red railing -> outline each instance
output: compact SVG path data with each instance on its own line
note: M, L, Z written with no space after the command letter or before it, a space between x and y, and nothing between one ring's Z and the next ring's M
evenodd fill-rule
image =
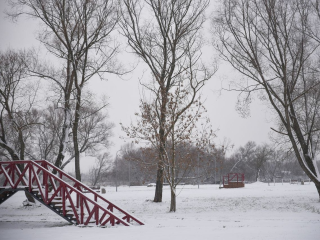
M36 196L36 192L43 203L50 206L61 208L61 214L65 217L72 217L76 224L82 224L87 225L88 223L93 221L97 225L105 226L107 224L115 225L113 224L121 224L128 226L132 223L143 225L141 221L116 205L112 203L82 183L53 165L46 161L12 161L8 162L0 162L0 180L2 175L4 180L0 185L3 187L13 189L25 189ZM57 202L53 202L58 198L61 199L61 206L56 206ZM108 205L106 207L102 206L98 201ZM22 166L23 170L21 172L18 166L18 164ZM51 173L55 170L56 174ZM86 190L86 194L82 193ZM90 193L92 198L89 197ZM65 180L69 182L68 184Z
M236 173L230 173L226 176L223 176L223 185L226 185L230 183L231 182L244 182L244 174Z

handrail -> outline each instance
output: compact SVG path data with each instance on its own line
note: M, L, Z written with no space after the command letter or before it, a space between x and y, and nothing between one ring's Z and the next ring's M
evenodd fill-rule
M95 205L98 205L100 209L101 209L107 212L108 214L113 215L115 216L115 214L110 211L107 209L106 209L95 201L94 201L85 195L80 191L66 182L63 183L75 192L82 196L88 201ZM38 169L39 168L46 172L55 178L56 180L60 181L63 180L59 178L53 174L45 168L40 165L39 165L36 163L38 165ZM122 219L116 216L116 217L119 222L120 220L123 224L126 223L122 221Z
M132 216L132 214L130 214L115 204L106 199L96 192L86 185L79 181L75 178L66 173L51 163L47 161L43 160L37 160L33 162L38 162L43 163L50 166L50 167L54 169L61 174L62 174L61 179L63 175L64 176L71 180L81 187L87 191L88 192L93 194L94 196L95 201L97 201L99 199L103 201L108 203L111 210L114 208L124 214L128 216L130 216L131 219L135 221L141 225L144 225L143 222L142 222L135 217Z
M54 196L56 196L59 190L63 191L68 194L69 201L72 205L72 209L77 219L77 223L83 223L83 218L79 219L80 218L75 208L70 195L71 191L70 192L66 189L68 188L75 192L81 197L83 202L85 200L94 205L94 207L91 212L87 209L90 214L85 224L86 226L94 213L97 211L97 207L103 211L104 211L104 215L100 218L100 222L104 218L106 214L108 214L126 226L130 225L125 222L120 218L113 213L96 202L92 200L86 196L80 191L56 176L49 171L45 168L32 161L15 161L13 162L0 162L0 165L3 172L12 188L15 189L20 181L22 181L22 177L29 169L29 178L25 187L28 187L31 193L33 188L32 183L34 182L31 176L33 171L34 175L35 181L43 199L45 204L50 204ZM47 194L45 195L42 190L41 180L38 177L34 168L31 167L35 165L38 169L37 173L39 173L40 168L43 172L44 177L46 174L58 181L60 185L52 197L49 199ZM3 164L14 165L15 169L12 167L11 171L16 170L20 173L20 175L16 183L13 183L9 177L8 174L2 166ZM16 164L26 164L24 171L21 173L18 168ZM65 201L62 201L63 207L62 211L64 216L66 215L66 208ZM98 220L99 216L96 214L96 224L98 224ZM63 194L62 197L66 199L65 194ZM12 172L13 177L15 172ZM107 220L103 223L107 223L108 219ZM87 202L85 202L88 208ZM82 211L83 214L83 208Z
M143 223L114 204L102 197L85 185L46 161L42 160L36 161L25 160L27 161L18 160L20 161L0 162L0 174L3 173L6 179L3 185L9 184L12 188L16 189L20 182L30 189L28 190L32 193L32 183L36 182L42 198L46 204L50 204L54 197L57 196L59 191L62 192L63 202L63 215L66 215L65 202L68 198L78 223L83 224L84 203L89 215L85 226L95 213L96 221L96 225L100 221L101 225L106 224L109 220L113 226L114 224L114 219L128 227L130 219L131 219L143 225ZM48 193L48 179L53 184L55 179L59 183L59 187L53 187L55 191L53 195L49 198ZM73 191L77 197L77 208L80 201L81 219L79 216L70 195ZM91 199L82 192L81 187L94 194L94 200ZM113 208L115 208L126 216L121 219L112 212ZM98 198L108 203L109 207L105 208L96 202ZM72 186L61 178L64 176L76 183ZM49 171L48 165L57 171L60 176L58 176ZM25 169L21 172L17 166L17 164L26 164ZM42 171L43 177L43 185L38 177L39 172ZM14 175L14 171L18 171L18 178L15 182ZM99 220L98 214L100 209L104 212ZM101 222L107 214L111 216L103 222ZM92 203L94 207L90 210L88 203ZM45 184L45 192L44 194L41 187ZM29 179L26 179L27 171L29 175ZM9 169L7 174L5 169ZM36 171L33 166L37 167ZM127 220L127 224L124 220Z

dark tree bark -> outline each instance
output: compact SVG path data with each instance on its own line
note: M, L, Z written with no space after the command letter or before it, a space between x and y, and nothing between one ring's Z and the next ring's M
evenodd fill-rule
M81 181L80 161L80 154L78 138L78 133L80 116L80 112L81 96L81 89L78 89L77 87L77 100L76 104L74 121L73 126L73 132L72 130L73 136L74 151L75 165L75 171L76 179L80 181Z

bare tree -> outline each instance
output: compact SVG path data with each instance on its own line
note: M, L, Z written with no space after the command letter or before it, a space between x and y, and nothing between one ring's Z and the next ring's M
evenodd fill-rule
M195 145L199 149L203 149L215 135L208 125L208 121L203 116L206 110L199 99L195 100L193 104L181 113L179 108L184 99L179 90L177 88L174 95L169 92L169 97L167 109L167 120L163 128L165 134L166 140L163 159L161 159L163 166L163 173L171 189L171 198L170 211L176 211L176 187L181 181L197 163L196 157L190 154L190 146ZM154 149L160 149L161 142L159 132L160 121L158 117L156 103L150 104L142 102L140 106L140 113L137 113L138 119L137 124L133 124L129 127L122 127L128 137L132 138L135 142L145 141ZM204 118L207 122L204 123L202 131L196 126L200 124L202 118ZM151 159L153 159L152 164L154 165L159 163L159 156L157 157L152 156Z
M117 1L108 0L86 1L88 0L74 1L66 1L62 0L54 1L28 0L18 0L11 2L16 11L12 16L18 16L22 13L27 14L41 21L45 26L43 30L40 34L39 39L45 46L47 50L59 59L63 61L62 74L58 74L59 80L56 76L55 71L47 71L48 74L38 70L33 71L39 76L53 80L61 91L61 100L64 111L64 121L61 136L59 150L55 165L61 167L63 161L65 156L66 142L68 135L68 131L72 126L72 133L75 162L76 179L81 180L80 167L80 151L78 135L83 90L86 84L95 74L101 77L103 73L120 73L120 67L114 59L118 51L118 46L113 40L112 33L119 19L117 8ZM75 102L74 107L73 120L71 120L72 111L71 106L71 98L73 92L75 95Z
M259 181L261 178L261 172L262 172L264 167L268 160L270 160L271 157L273 152L267 144L262 144L264 145L258 146L256 147L254 157L251 162L250 164L253 168L255 173L255 181Z
M94 99L90 99L90 97L83 98L83 103L80 109L80 113L81 117L78 128L78 135L79 153L85 153L89 155L95 156L97 152L102 149L100 148L107 149L111 146L110 139L112 135L112 129L114 126L114 124L108 121L108 114L105 109L108 104L101 104L101 108L97 103L96 104ZM75 158L74 145L68 145L69 158L62 164L61 169L62 169Z
M155 182L155 174L157 171L157 165L155 160L157 159L157 149L151 146L145 147L135 148L133 144L126 144L121 147L121 151L122 155L118 160L117 166L119 169L118 173L121 173L123 179L129 180L129 185L138 185Z
M310 1L260 0L224 0L218 17L213 20L217 41L215 45L222 58L230 63L237 70L252 81L238 90L247 93L246 99L250 98L252 92L258 90L264 99L268 101L277 114L283 128L276 131L288 138L301 167L315 184L320 197L320 175L315 160L315 146L314 137L320 133L316 123L319 112L319 87L320 83L318 75L318 43L310 35L309 28L316 16L312 10Z
M0 147L5 150L4 155L6 151L12 160L24 160L25 158L27 146L27 142L33 135L35 125L39 124L39 116L38 111L34 109L36 102L36 98L38 86L27 77L29 76L27 63L30 59L29 52L8 50L5 52L0 52L0 132ZM30 202L34 202L33 197L29 194L25 194ZM23 170L23 165L19 166L21 171Z
M200 165L203 170L204 182L215 183L215 184L219 183L220 184L222 178L222 174L224 174L226 169L227 171L230 169L227 165L226 167L227 160L226 162L227 157L226 156L227 152L231 150L233 147L229 139L224 139L222 143L218 145L217 144L207 143L203 149L203 155L202 159L203 159Z
M254 175L255 177L255 172L254 168L250 163L254 162L255 152L257 145L254 141L250 141L245 144L245 145L238 148L233 154L230 158L232 162L232 165L227 169L227 173L231 172L240 171L245 174L246 178L250 180L250 176Z
M159 125L157 130L159 139L159 156L156 186L154 202L162 202L162 191L164 172L165 150L168 135L170 131L166 132L165 127L168 117L168 105L170 96L179 86L184 86L184 92L189 95L185 99L185 103L180 105L179 112L176 112L177 119L193 103L196 98L197 94L207 80L212 76L213 72L210 71L200 63L201 49L202 41L200 31L205 20L204 12L208 5L209 1L192 0L182 1L171 1L167 0L163 1L147 0L143 1L135 0L125 0L122 11L123 19L120 21L123 35L125 36L133 52L147 64L152 76L152 81L143 85L154 94L156 110ZM146 8L150 14L142 15L142 11L146 12Z
M283 179L285 176L285 172L286 172L284 168L285 162L288 161L288 152L281 149L276 149L271 152L271 156L270 157L265 164L264 169L264 177L269 181L275 181L276 177L280 177Z
M96 186L101 180L103 176L108 170L110 167L110 155L106 153L101 155L100 155L97 157L95 165L89 169L90 184L93 186Z
M0 54L0 105L1 109L0 122L1 131L0 146L8 152L12 160L16 160L25 159L26 139L30 137L32 131L31 130L35 125L39 123L39 113L34 109L36 102L36 96L38 88L37 84L28 79L28 68L26 64L29 59L29 53L21 51L8 50L5 52Z
M38 149L35 152L33 158L36 159L43 159L54 163L54 158L58 155L60 138L61 138L60 134L61 134L60 130L63 125L63 113L62 109L57 109L51 105L41 111L41 122L43 123L38 126L36 137L36 144Z

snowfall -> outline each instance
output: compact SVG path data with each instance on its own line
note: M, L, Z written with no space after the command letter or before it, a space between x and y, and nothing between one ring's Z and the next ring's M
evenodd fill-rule
M170 191L168 187L164 187L164 198L162 203L156 203L152 201L154 194L154 187L139 186L135 187L121 186L115 192L115 187L106 187L107 193L102 195L109 200L121 206L144 222L144 226L119 226L103 228L97 227L80 227L70 224L44 206L39 203L31 207L24 207L23 202L25 198L24 192L18 192L0 206L0 240L31 239L43 239L47 240L66 239L122 239L155 240L159 239L192 240L220 239L227 240L255 239L282 240L320 240L320 204L316 189L313 183L298 184L282 183L271 184L258 182L250 184L246 184L244 188L232 189L219 189L219 185L202 185L198 186L186 185L178 187L177 210L174 214L169 212L170 198Z

